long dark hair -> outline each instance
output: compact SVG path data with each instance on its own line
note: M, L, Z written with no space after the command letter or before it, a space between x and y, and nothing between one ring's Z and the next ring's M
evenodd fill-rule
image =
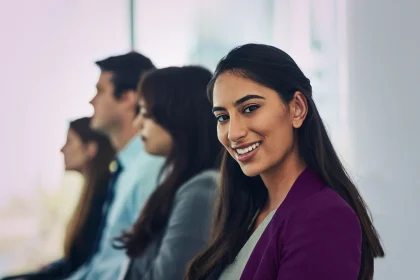
M373 225L369 210L354 184L349 177L338 157L332 145L312 97L312 88L309 80L289 55L275 47L256 44L248 44L234 49L224 58L220 61L213 77L208 87L208 96L211 101L214 85L220 74L227 72L246 78L276 91L280 96L283 102L287 104L291 101L296 91L302 92L307 99L308 107L308 114L302 126L297 130L299 153L309 167L321 176L323 180L353 208L359 219L362 229L362 254L361 265L358 280L373 280L374 264L374 258L384 256L384 252L377 232ZM222 176L220 197L214 226L213 240L210 246L191 263L187 276L188 280L204 279L214 271L220 271L232 262L249 236L248 226L257 210L263 207L267 200L268 194L260 176L252 178L245 176L240 167L228 153L224 151L221 167Z
M211 105L206 98L206 87L211 78L211 72L201 67L195 66L186 66L184 67L171 67L152 71L145 74L140 83L138 92L145 101L150 117L167 130L173 139L172 148L161 171L161 175L166 173L162 182L149 198L131 232L127 232L117 239L121 245L115 244L116 247L125 249L128 256L133 257L140 255L157 234L162 231L168 220L173 199L178 188L186 181L204 170L216 168L216 160L221 150L221 146L217 139L217 135L215 130L216 120L211 112Z
M96 143L97 147L96 155L89 161L86 169L84 181L85 181L80 197L74 212L68 224L64 244L64 252L68 258L74 245L82 249L88 245L84 243L83 237L79 235L83 232L91 207L92 203L95 197L100 197L106 195L107 189L107 183L110 177L109 165L115 156L115 151L110 142L108 137L91 129L90 124L91 117L85 117L70 122L69 128L73 130L80 138L83 144Z

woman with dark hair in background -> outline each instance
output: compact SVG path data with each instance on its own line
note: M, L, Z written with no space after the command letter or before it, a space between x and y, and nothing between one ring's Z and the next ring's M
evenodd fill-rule
M134 123L144 143L145 150L150 154L165 157L166 161L161 171L161 182L148 200L132 230L118 238L116 246L125 249L130 259L122 270L119 279L140 279L144 280L183 279L187 265L197 253L209 244L211 221L218 175L215 170L217 157L221 150L214 128L216 121L211 113L211 106L206 97L206 87L211 78L211 73L205 69L194 65L184 67L171 67L146 73L139 85L139 98L140 111Z
M100 219L103 206L106 197L110 175L109 167L116 154L107 137L95 131L90 128L90 118L86 117L71 122L68 130L66 143L61 150L64 156L65 171L76 171L82 174L84 178L84 187L82 188L80 197L74 212L68 224L64 244L64 258L54 263L47 266L39 272L30 274L5 278L3 279L23 279L38 280L60 279L64 278L88 261L94 250L93 245L95 240L100 237L99 226Z
M115 151L108 137L90 128L90 118L85 117L71 122L69 129L66 143L61 150L64 156L65 166L66 170L72 170L80 172L83 176L85 181L80 198L73 215L68 225L65 240L65 254L69 269L69 273L74 271L88 260L97 248L93 248L94 240L99 239L102 233L98 232L103 206L106 198L111 172L110 168L112 162L115 157Z
M218 121L217 129L219 141L225 146L221 167L221 190L211 245L191 263L187 276L188 280L208 279L321 280L372 280L374 270L374 258L385 256L377 231L373 225L368 209L356 187L347 174L332 145L312 97L311 84L290 56L275 47L255 44L249 44L234 49L220 61L208 88L208 95L213 104L213 112Z

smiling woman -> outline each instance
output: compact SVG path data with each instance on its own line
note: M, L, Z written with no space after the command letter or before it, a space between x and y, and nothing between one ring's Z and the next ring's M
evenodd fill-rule
M244 173L249 176L255 176L260 174L276 164L285 160L296 162L300 166L295 166L296 172L303 168L303 162L296 161L297 145L292 145L294 140L293 129L301 126L307 111L306 99L302 97L302 93L297 93L294 101L288 105L284 104L279 96L274 90L237 75L228 72L220 75L214 85L213 98L214 106L213 110L219 122L218 129L219 139L231 156L238 161Z
M312 98L312 88L310 82L290 56L277 48L265 45L249 44L234 49L220 62L208 87L208 95L213 105L213 112L218 122L217 128L218 138L225 148L221 169L222 177L218 211L215 218L213 243L191 263L187 276L188 280L207 279L255 279L302 280L306 279L321 280L373 280L373 259L384 255L378 235L373 225L366 206L357 189L348 176L336 154Z

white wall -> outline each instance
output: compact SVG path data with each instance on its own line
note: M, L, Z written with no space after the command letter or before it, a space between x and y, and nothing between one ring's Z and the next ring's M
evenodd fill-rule
M349 122L351 142L351 168L374 215L376 225L384 241L387 255L385 259L377 262L376 279L385 280L405 279L403 280L419 279L420 253L420 202L420 184L419 180L420 168L420 132L419 115L420 95L418 84L420 76L420 16L420 0L348 0L348 32L349 96Z
M69 173L63 180L63 159L59 151L65 140L69 120L92 114L92 109L88 102L93 97L99 72L93 61L116 54L129 51L129 19L128 1L114 0L74 0L68 1L46 0L39 1L27 0L14 1L0 0L0 144L0 275L21 269L32 270L56 258L61 251L66 219L71 212L80 183L73 174Z
M57 187L63 168L61 155L59 151L64 142L69 120L91 114L92 110L88 102L94 94L99 71L93 61L118 53L129 51L129 38L128 1L77 0L67 1L43 0L42 4L32 0L0 1L0 59L1 63L0 72L0 126L1 132L0 145L3 149L0 167L2 182L0 186L0 207L14 194L28 196L37 187Z

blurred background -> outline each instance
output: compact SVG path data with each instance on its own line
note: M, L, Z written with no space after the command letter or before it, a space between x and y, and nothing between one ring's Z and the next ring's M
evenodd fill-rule
M69 120L93 114L88 102L93 97L99 72L93 61L134 49L150 57L157 67L190 64L200 64L212 69L231 48L244 43L257 42L274 45L290 53L312 81L315 99L329 132L340 155L371 209L375 223L384 242L387 255L385 259L377 261L375 279L418 279L420 222L419 215L420 184L418 177L420 170L420 126L416 118L420 97L416 82L419 78L420 48L419 18L420 2L416 0L179 0L26 0L16 1L0 0L0 104L1 152L0 219L0 275L37 268L62 255L64 228L75 205L82 182L80 177L73 173L64 174L60 148L64 144Z

